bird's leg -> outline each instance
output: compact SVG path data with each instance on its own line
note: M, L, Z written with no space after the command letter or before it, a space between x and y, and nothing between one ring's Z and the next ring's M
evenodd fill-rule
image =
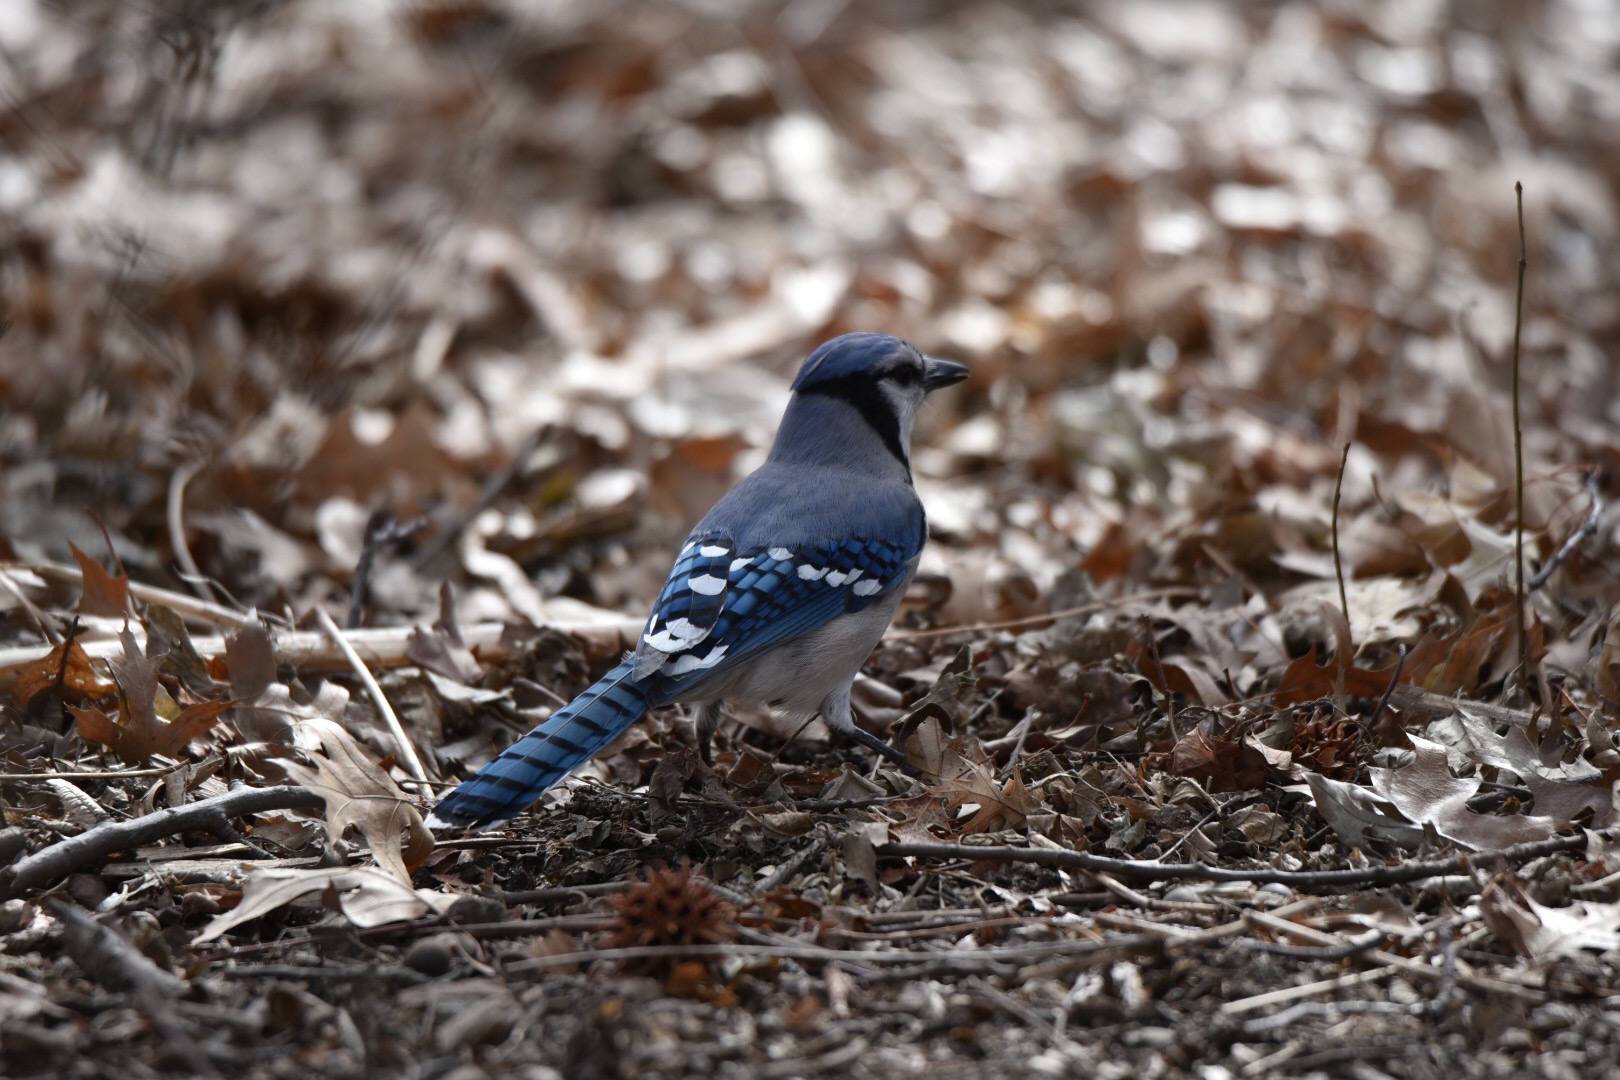
M909 763L903 752L890 744L874 736L858 726L852 723L845 733L857 742L878 754L914 778L924 776L921 771Z
M696 722L696 738L701 759L707 765L712 765L711 743L722 715L722 701L716 700L700 704Z

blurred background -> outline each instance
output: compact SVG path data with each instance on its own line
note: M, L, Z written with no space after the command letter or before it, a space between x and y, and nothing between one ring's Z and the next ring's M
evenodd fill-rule
M1522 347L1530 556L1545 559L1588 511L1582 471L1618 458L1616 190L1620 169L1620 20L1607 0L1264 3L748 2L158 2L5 0L0 25L0 277L7 329L0 341L0 555L62 559L69 540L104 555L98 518L136 579L174 585L186 558L239 602L281 611L344 602L371 514L426 524L380 554L367 620L393 624L434 611L437 581L454 579L466 619L541 620L557 595L638 614L661 582L675 540L767 447L794 368L816 343L851 328L887 331L973 366L973 381L930 406L915 461L935 532L913 622L955 624L1028 615L1100 590L1237 583L1241 598L1332 581L1328 528L1341 447L1350 444L1341 529L1348 572L1361 581L1428 582L1443 568L1477 600L1507 579L1513 484L1509 384L1518 242L1513 184L1523 180L1530 256ZM1358 599L1357 641L1412 639L1415 625L1470 621L1424 588ZM1570 627L1614 600L1609 523L1562 571Z

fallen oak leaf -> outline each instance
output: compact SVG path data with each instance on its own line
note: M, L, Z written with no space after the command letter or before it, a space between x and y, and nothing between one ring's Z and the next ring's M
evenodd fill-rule
M1515 844L1547 839L1568 823L1545 816L1475 814L1466 804L1479 793L1480 780L1454 777L1448 767L1445 746L1410 734L1415 756L1411 764L1395 769L1369 769L1372 787L1412 822L1431 826L1443 837L1477 850L1506 848Z
M311 894L329 894L334 906L355 926L365 928L399 922L446 911L460 897L455 894L410 888L382 870L362 867L248 869L245 877L240 901L236 907L214 918L192 942L201 945L238 926L266 915Z
M313 740L318 749L303 750L308 762L285 758L279 763L292 781L319 795L326 804L326 827L333 840L343 837L351 827L359 831L382 871L408 886L413 868L422 864L432 851L433 839L414 803L350 733L329 719L314 717L298 722L300 741Z
M133 635L127 628L119 635L125 656L108 660L118 689L119 715L116 720L99 709L67 706L77 719L79 734L86 739L103 744L128 764L144 764L156 756L177 757L191 741L212 729L220 715L235 702L206 701L188 706L166 722L160 715L159 697L171 709L175 704L157 683L157 674L166 660L166 654L143 656Z
M463 638L455 610L453 592L446 581L440 585L440 617L433 623L431 633L417 626L413 627L405 649L406 658L424 669L456 682L472 685L480 679L482 671L473 654Z
M1547 907L1524 895L1514 885L1511 889L1493 881L1480 896L1479 907L1481 916L1491 933L1521 955L1534 959L1548 960L1578 955L1584 951L1605 953L1620 949L1620 903L1578 903L1566 908Z
M69 548L81 571L81 593L78 613L87 617L124 618L130 613L130 583L126 573L110 574L95 560L69 541Z
M83 701L107 697L116 691L116 684L100 677L96 672L87 653L75 636L55 646L47 655L20 667L14 692L17 704L27 712L35 698L45 691L56 689L64 700Z

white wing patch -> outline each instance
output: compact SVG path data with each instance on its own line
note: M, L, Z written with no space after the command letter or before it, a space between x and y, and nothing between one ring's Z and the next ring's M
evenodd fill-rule
M719 595L726 587L727 583L726 579L718 576L705 574L690 577L687 583L689 588L695 593L710 596Z
M696 670L712 668L722 660L729 647L725 645L716 645L702 659L691 653L687 653L676 658L666 670L667 674L675 676L683 675Z
M828 574L828 569L814 567L807 564L803 564L797 567L797 575L800 579L808 581L819 580Z
M776 561L788 561L792 559L793 553L788 549L780 547L769 548L768 554L770 558Z
M875 579L866 579L855 584L852 588L854 594L860 596L869 596L880 591L883 587L883 583Z
M729 567L729 571L734 574L740 570L752 564L755 556L750 556L733 559Z
M650 647L666 654L684 651L701 642L708 636L710 629L696 626L684 618L677 618L667 623L665 630L653 632L657 619L655 615L642 639Z
M728 554L732 551L728 546L720 545L705 545L700 548L700 555L709 558L717 558Z

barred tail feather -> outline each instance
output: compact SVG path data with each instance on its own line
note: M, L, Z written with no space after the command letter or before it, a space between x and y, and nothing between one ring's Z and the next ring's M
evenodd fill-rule
M511 818L631 726L650 708L644 689L632 678L632 663L622 663L535 728L437 803L426 821L430 827L487 828Z

